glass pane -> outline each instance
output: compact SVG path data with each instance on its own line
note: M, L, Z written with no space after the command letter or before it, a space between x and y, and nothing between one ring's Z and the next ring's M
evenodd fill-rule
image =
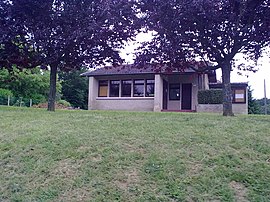
M110 97L119 97L119 87L120 81L110 81Z
M130 80L124 80L123 79L122 84L132 84L132 81Z
M147 84L146 87L146 96L149 97L154 97L154 84Z
M149 84L154 84L155 80L146 80L146 83Z
M108 85L108 81L106 80L100 80L99 82L99 86L107 86Z
M134 84L134 91L133 96L136 97L143 97L144 95L144 85L138 85Z
M122 95L120 96L125 97L131 97L131 87L132 81L130 80L123 80L122 83L122 87L121 91Z
M237 102L245 102L245 90L235 90L235 92L234 99L235 97L234 101Z
M170 99L171 100L180 100L180 89L170 89L169 94L170 92L170 97L169 95Z
M134 80L134 84L140 84L144 85L144 80Z
M170 84L169 95L169 99L172 100L180 100L180 84Z
M108 86L100 86L99 89L99 97L107 97Z
M119 85L120 83L120 81L118 80L114 80L110 81L111 84L115 84Z
M108 80L100 80L99 83L99 87L98 96L101 97L107 97L108 87Z

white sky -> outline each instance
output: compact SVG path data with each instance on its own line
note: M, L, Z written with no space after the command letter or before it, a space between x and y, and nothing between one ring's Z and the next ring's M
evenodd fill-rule
M266 93L268 98L270 98L270 59L265 52L262 57L262 58L259 59L257 69L259 70L255 73L246 71L241 71L242 75L239 75L236 70L232 71L231 76L231 82L248 82L248 83L253 91L253 97L259 99L264 97L264 78L266 81ZM136 42L127 43L125 48L121 53L121 57L125 59L128 64L133 63L134 57L133 53L135 49L139 46L138 44L139 42L150 41L152 37L151 34L147 33L140 33L136 38ZM217 70L217 79L221 81L221 70ZM247 62L243 59L241 59L242 56L240 54L236 57L242 62Z

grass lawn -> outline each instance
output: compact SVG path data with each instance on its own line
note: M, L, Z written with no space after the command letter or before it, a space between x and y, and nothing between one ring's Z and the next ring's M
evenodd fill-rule
M168 201L270 201L270 116L247 116L225 117L215 114L179 113L127 112L101 111L59 111L51 113L41 109L35 109L0 107L0 201Z

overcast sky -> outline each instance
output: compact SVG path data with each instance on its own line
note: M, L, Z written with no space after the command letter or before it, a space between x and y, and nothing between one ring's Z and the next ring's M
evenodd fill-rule
M258 70L256 73L244 71L241 71L242 75L239 75L236 70L232 71L231 78L231 82L246 82L250 85L253 90L253 97L259 99L264 97L264 78L266 81L266 93L268 98L270 98L270 60L269 55L268 57L266 53L264 53L262 58L259 59L257 68ZM136 38L136 42L132 42L127 44L125 49L121 52L121 56L125 59L128 64L133 63L134 57L133 53L134 51L138 46L138 42L150 41L152 37L151 34L145 33L140 33ZM217 69L217 79L221 81L221 71ZM239 53L238 57L239 61L244 62L246 61L240 58L242 57Z

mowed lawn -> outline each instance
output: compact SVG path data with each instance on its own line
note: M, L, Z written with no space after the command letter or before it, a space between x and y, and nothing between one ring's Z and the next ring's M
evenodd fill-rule
M0 201L189 201L270 201L270 116L247 116L225 117L215 114L179 113L128 112L102 111L68 111L60 110L55 113L40 109L33 109L0 107Z

